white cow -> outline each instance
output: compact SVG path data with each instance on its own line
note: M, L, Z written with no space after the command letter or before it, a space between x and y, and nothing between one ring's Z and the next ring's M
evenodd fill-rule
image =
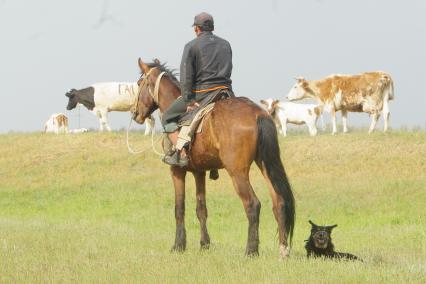
M272 117L276 123L281 129L284 136L288 135L287 134L287 123L290 123L298 125L306 124L308 128L309 132L311 136L315 136L317 133L317 129L316 124L319 117L321 117L322 125L324 129L324 125L322 117L322 109L320 106L313 104L298 104L290 102L282 102L270 98L268 99L259 101L266 107L268 112Z
M85 133L89 131L88 130L87 128L79 128L77 129L70 129L68 132L68 133L75 134Z
M55 134L62 133L67 133L68 131L68 119L64 114L60 113L54 113L56 114L52 114L46 122L44 126L44 132L47 133L57 133Z
M67 107L67 110L72 110L79 104L83 104L86 108L94 113L99 119L101 131L105 130L112 131L107 121L107 113L111 111L121 111L128 112L137 99L139 88L137 83L123 82L106 82L104 83L98 83L94 84L89 87L80 90L72 89L65 94L69 99ZM151 119L147 119L146 122L145 135L147 135L154 131L155 120L152 116Z

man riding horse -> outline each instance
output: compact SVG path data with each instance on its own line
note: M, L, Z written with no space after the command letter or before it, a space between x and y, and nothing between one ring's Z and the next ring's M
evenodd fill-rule
M176 149L167 153L163 160L166 164L184 167L188 165L188 158L184 147L186 141L179 141L179 135L178 122L182 115L188 111L192 110L196 107L201 107L213 102L216 98L223 97L233 97L231 76L232 70L232 50L229 42L213 34L214 26L213 17L209 14L204 12L195 16L193 26L196 34L196 38L186 44L184 49L180 67L180 76L182 97L178 98L164 113L162 120L163 127L173 145Z

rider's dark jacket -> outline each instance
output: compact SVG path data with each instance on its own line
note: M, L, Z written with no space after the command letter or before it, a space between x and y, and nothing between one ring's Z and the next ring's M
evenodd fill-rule
M208 90L216 87L223 86L230 88L232 83L231 79L232 67L232 50L229 42L215 35L211 32L203 31L193 40L186 44L183 54L180 69L181 93L186 103L189 103L196 99L197 91L204 90Z

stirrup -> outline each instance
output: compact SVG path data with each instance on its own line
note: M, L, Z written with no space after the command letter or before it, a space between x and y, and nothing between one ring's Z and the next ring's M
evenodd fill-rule
M180 153L179 151L175 151L170 155L165 155L162 161L167 164L172 166L176 166L183 167L187 166L189 161L187 156L183 157L180 157Z

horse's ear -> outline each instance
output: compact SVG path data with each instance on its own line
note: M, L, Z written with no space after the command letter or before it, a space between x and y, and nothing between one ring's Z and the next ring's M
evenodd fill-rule
M157 58L156 57L153 61L155 62L153 63L160 65L161 63L159 59Z
M274 107L274 109L277 105L277 103L278 105L280 101L278 100L273 100L272 107Z
M261 104L266 105L267 105L267 102L265 100L261 99L260 102Z
M147 65L143 62L141 58L138 59L138 64L140 69L142 73L146 73L150 70L149 69L148 65Z

